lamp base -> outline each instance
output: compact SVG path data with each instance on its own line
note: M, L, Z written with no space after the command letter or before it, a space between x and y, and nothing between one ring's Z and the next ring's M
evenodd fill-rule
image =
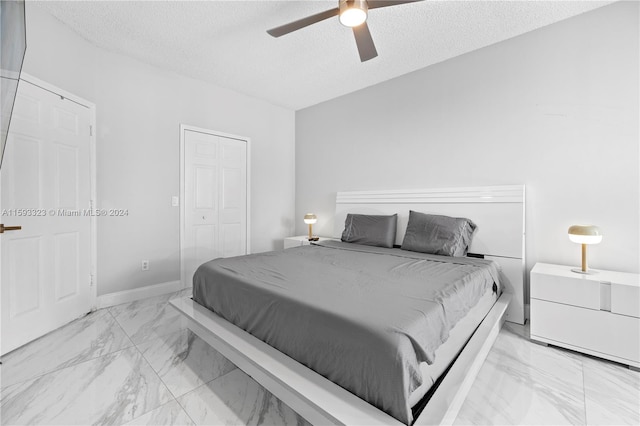
M592 270L583 271L582 269L578 268L572 268L571 270L572 272L587 275L594 275L598 273L598 271Z

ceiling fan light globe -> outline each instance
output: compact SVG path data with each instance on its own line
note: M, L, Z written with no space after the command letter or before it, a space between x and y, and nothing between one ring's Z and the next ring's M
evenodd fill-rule
M340 20L341 24L347 27L355 27L360 25L366 21L367 17L367 11L363 10L356 7L352 7L343 11L340 15Z
M368 8L366 0L339 0L339 19L342 25L353 28L363 24L367 19L367 12Z

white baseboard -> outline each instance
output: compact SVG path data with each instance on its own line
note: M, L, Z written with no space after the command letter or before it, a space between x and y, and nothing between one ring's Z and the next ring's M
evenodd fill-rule
M182 287L181 281L177 280L168 282L151 285L139 288L101 295L97 297L97 309L109 307L124 303L130 302L141 299L179 291Z

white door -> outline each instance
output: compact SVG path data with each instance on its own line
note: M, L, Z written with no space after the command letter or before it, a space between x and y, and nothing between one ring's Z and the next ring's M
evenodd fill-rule
M220 180L218 189L220 238L219 249L221 257L232 257L246 254L246 237L247 193L246 188L247 184L246 177L246 142L241 140L219 137L219 150L221 158L220 171Z
M91 219L89 215L91 187L90 158L90 109L27 82L20 81L2 167L0 172L2 223L6 226L19 225L23 229L0 234L1 248L1 334L0 353L4 354L88 312L91 301Z
M183 283L186 287L191 286L194 271L203 263L216 258L247 254L247 141L200 131L183 129L184 158L183 171L184 188L183 197L183 244L182 249Z

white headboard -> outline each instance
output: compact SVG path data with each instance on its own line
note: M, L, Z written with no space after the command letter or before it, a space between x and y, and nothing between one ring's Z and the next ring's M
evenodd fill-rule
M409 210L471 219L477 226L469 252L482 255L486 258L494 260L502 266L502 280L505 286L505 290L513 295L507 314L507 321L524 324L525 243L525 185L397 190L337 192L334 237L340 238L347 213L388 215L398 213L397 245L402 243L408 220Z

